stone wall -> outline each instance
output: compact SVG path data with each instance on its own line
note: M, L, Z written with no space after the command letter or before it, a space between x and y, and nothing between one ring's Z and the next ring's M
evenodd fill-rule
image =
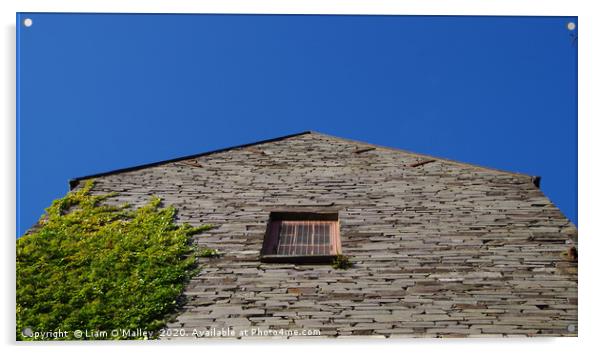
M178 220L194 225L215 224L215 229L195 237L198 245L219 249L225 256L215 259L201 258L199 271L185 290L185 306L168 328L187 330L187 334L209 328L258 329L319 329L322 336L368 335L390 337L538 336L577 336L577 262L566 253L577 244L577 230L532 182L532 177L433 158L314 133L307 133L262 144L227 150L190 159L96 177L95 193L119 192L114 201L142 205L154 194L178 208ZM337 271L328 265L263 264L258 260L270 212L278 210L318 210L338 210L343 253L353 260L354 268Z

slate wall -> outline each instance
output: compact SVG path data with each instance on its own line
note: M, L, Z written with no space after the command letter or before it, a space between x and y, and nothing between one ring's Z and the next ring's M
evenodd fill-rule
M418 162L431 160L423 156L380 147L367 151L372 146L314 133L310 133L264 144L230 150L186 160L96 178L95 193L119 192L114 201L142 205L154 194L178 208L178 221L198 225L210 223L217 227L196 237L197 245L220 249L224 256L217 259L200 259L201 267L185 291L185 305L169 328L186 330L189 337L193 330L232 328L237 335L240 329L319 329L322 336L368 335L390 337L543 336L577 336L577 262L567 255L569 248L577 246L577 230L533 183L531 177L441 160L413 167ZM327 265L263 264L258 260L269 214L276 210L317 210L338 210L341 227L342 251L356 263L350 270L336 270Z

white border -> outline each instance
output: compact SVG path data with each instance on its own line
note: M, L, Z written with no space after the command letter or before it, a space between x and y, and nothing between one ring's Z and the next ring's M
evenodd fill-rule
M600 89L602 54L601 20L593 1L458 0L414 0L408 1L364 0L307 0L303 1L277 0L226 0L204 1L182 0L54 0L1 0L0 4L2 27L1 66L0 107L2 114L0 129L1 163L3 170L0 174L1 186L0 220L4 230L2 247L4 255L2 262L4 290L0 292L1 304L0 320L3 349L9 352L79 353L83 350L93 353L104 353L109 349L118 352L137 350L156 352L171 350L198 352L209 352L226 349L256 353L268 351L298 353L310 350L361 352L376 350L380 352L471 353L505 353L532 350L567 354L595 348L600 329L599 321L602 317L598 305L601 292L597 274L601 235L594 221L599 219L597 204L602 198L599 187L602 183L600 168L601 160L597 153L602 151L600 131L602 93ZM14 278L15 192L15 16L15 12L136 12L159 13L270 13L345 14L496 15L542 15L579 16L579 231L580 237L579 302L579 338L533 339L410 340L336 340L326 341L302 340L293 342L273 341L266 349L265 342L245 341L241 342L215 341L181 344L174 348L165 348L166 343L150 343L142 348L132 348L141 343L102 343L84 346L76 344L14 345Z

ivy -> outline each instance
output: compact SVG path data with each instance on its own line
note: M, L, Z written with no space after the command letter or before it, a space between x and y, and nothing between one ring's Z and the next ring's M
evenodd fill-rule
M178 299L195 266L195 258L190 236L208 229L210 225L196 227L174 224L175 210L172 206L162 208L160 199L155 197L146 205L134 210L127 205L114 206L102 202L115 194L91 195L93 181L88 181L82 189L70 192L64 197L53 202L32 232L17 239L17 287L16 292L17 340L30 340L31 331L57 332L67 330L67 339L79 339L74 336L74 330L89 331L135 330L140 329L155 332L165 325L168 315L176 309ZM124 339L121 334L98 339Z
M216 258L221 256L222 254L216 249L206 248L202 248L197 252L197 256L201 257L212 258Z
M347 269L351 268L353 266L353 262L348 258L350 257L343 255L339 254L334 257L332 265L334 269L344 270Z

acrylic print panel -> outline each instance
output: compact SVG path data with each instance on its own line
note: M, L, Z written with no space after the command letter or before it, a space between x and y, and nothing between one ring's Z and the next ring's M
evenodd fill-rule
M17 331L18 340L153 339L198 338L218 335L296 337L377 336L386 337L577 336L577 82L578 21L575 17L378 16L19 13L17 19ZM341 252L328 264L262 263L260 252L272 212L338 214Z

